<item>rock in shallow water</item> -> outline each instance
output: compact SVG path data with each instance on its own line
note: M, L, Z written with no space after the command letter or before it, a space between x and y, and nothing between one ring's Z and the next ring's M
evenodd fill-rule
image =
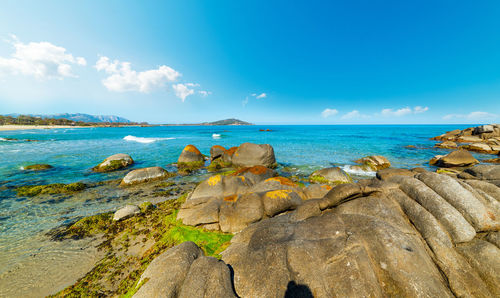
M169 173L164 169L160 167L149 167L147 168L134 170L128 173L122 180L120 185L124 186L151 181L152 180L164 178L169 176Z
M92 169L93 171L98 172L108 172L113 171L124 168L134 163L133 159L127 154L123 154L119 153L121 154L116 154L108 157L101 163Z
M126 219L141 213L141 209L138 207L134 205L125 205L127 206L121 208L114 213L113 219L114 221L118 221Z

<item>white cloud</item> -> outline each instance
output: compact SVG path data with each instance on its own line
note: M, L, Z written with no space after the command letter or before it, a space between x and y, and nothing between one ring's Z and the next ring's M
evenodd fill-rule
M391 117L399 117L411 114L417 114L426 112L430 108L426 107L416 106L413 110L409 107L405 107L400 109L395 110L391 109L384 109L380 112L382 116Z
M158 68L139 72L132 70L130 62L121 62L115 59L112 63L108 57L100 57L95 66L96 70L105 72L110 75L102 81L103 85L110 91L124 92L129 91L136 91L144 93L148 93L156 89L164 87L166 83L175 81L182 75L172 68L164 65L159 66ZM184 100L186 96L192 94L188 92L187 86L182 84L176 84L184 86L181 87L174 85L173 86L177 96ZM183 97L179 96L178 92L183 95ZM185 91L177 91L183 89ZM190 94L184 95L187 92Z
M367 116L365 115L360 114L358 110L354 110L350 112L345 114L341 117L341 119L346 120L350 119L363 118L367 118Z
M248 96L246 97L245 98L242 102L243 107L244 107L248 104L249 100Z
M339 113L338 112L336 109L333 109L327 108L323 111L322 111L321 115L323 118L327 118L331 116L333 116Z
M494 119L500 116L498 116L498 115L486 112L479 111L475 111L468 114L453 114L445 115L443 118L444 120L457 119L480 120L490 119Z
M416 114L423 113L429 110L429 108L427 107L416 106L414 109L414 113Z
M198 93L203 97L205 97L212 94L212 92L204 90L199 90Z
M267 96L267 94L265 93L261 93L261 94L256 96L257 100L258 99L266 98Z
M60 79L67 77L77 77L72 72L72 65L86 66L86 60L82 57L75 57L71 54L67 53L65 48L54 45L48 42L32 42L25 44L20 41L16 36L12 35L10 40L7 41L14 47L15 51L9 58L0 57L0 74L33 76L40 80L55 78Z
M412 110L408 107L404 108L402 108L395 111L392 109L383 109L380 113L384 116L397 116L397 117L406 115L412 113Z
M176 84L172 85L173 88L176 96L178 97L184 102L187 96L194 94L194 90L188 88L188 84L184 84L180 83L178 84Z

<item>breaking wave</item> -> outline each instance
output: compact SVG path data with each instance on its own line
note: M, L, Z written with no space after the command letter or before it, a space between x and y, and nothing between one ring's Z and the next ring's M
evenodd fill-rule
M360 169L352 168L352 166L350 165L343 165L345 166L341 166L341 169L350 174L356 175L359 176L368 176L372 177L376 176L376 172L374 171L365 171Z
M152 138L138 137L130 135L127 136L126 135L123 139L127 141L132 141L142 143L152 143L158 141L176 139L172 137L166 138Z

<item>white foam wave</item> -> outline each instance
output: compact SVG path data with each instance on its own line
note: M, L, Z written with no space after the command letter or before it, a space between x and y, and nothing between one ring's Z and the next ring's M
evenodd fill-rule
M340 167L341 169L350 174L361 176L368 176L372 177L376 176L376 172L372 171L366 171L356 168L352 168L352 166L350 165L345 165Z
M7 139L0 137L0 141L7 141Z
M217 139L221 138L221 135L219 134L214 133L213 135L212 133L212 138Z
M127 136L126 135L123 139L127 141L133 141L141 143L152 143L158 141L176 139L172 137L166 138L152 138L138 137L130 135Z

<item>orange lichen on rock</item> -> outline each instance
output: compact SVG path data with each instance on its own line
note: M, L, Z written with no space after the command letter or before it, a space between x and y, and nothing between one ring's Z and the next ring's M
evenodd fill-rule
M258 165L257 166L249 167L245 167L240 169L236 171L233 175L237 176L247 172L249 172L256 175L261 175L267 172L268 170L269 169L264 166Z
M216 175L211 177L210 177L207 182L209 185L210 186L214 186L218 184L221 180L221 175Z
M331 190L332 188L332 186L328 185L322 185L321 187L327 190Z
M224 152L227 154L231 156L234 155L234 154L238 148L239 147L232 147L228 149Z
M201 154L201 152L193 145L187 145L183 150L183 151L187 151L192 152L197 154Z
M273 191L270 191L266 193L266 196L272 199L284 199L288 198L289 194L293 191L291 190L277 190Z
M224 197L224 201L231 202L236 202L238 199L238 195L236 194L235 194L228 196Z
M215 145L211 147L214 149L219 149L223 151L227 151L227 149L222 146L218 145Z
M266 180L264 181L274 181L278 182L282 185L284 185L296 187L298 185L289 179L284 177L274 177Z

